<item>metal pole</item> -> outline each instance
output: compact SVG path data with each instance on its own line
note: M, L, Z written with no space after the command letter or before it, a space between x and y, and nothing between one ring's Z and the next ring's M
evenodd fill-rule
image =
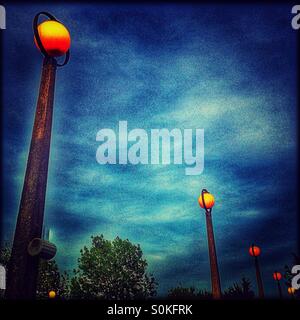
M34 238L41 238L43 222L46 190L48 167L50 147L52 119L56 69L57 65L55 58L45 57L43 63L41 80L30 148L18 216L10 262L9 263L6 296L9 299L31 299L35 298L38 272L39 258L30 256L27 251L28 244Z
M257 256L254 257L255 262L256 274L258 288L259 298L264 298L264 291L262 279L259 265Z
M211 278L212 291L212 295L214 299L220 299L221 297L221 289L219 273L218 267L216 250L215 245L214 235L212 221L211 211L205 210L206 217L207 235L208 239L209 255L210 260Z
M282 292L280 282L278 279L277 281L278 290L279 294L279 298L282 299Z

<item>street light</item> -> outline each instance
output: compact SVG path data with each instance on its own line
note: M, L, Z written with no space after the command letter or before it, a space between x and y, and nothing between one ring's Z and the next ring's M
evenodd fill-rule
M280 281L282 277L281 273L276 271L273 274L273 278L277 283L279 295L279 298L282 299L282 292L281 288Z
M296 289L292 287L288 287L287 292L288 290L288 293L293 297L291 298L295 298L295 293Z
M50 243L41 239L43 222L50 147L52 120L56 68L65 65L69 60L70 35L66 27L62 24L52 15L46 12L40 12L35 17L33 21L34 41L44 57L42 71L39 93L37 104L30 148L16 227L10 262L9 261L6 298L11 299L31 299L35 298L39 262L40 258L50 259L55 255L56 247ZM54 58L65 54L65 61L60 65ZM38 20L40 15L43 15L50 19L38 24Z
M213 195L209 193L206 189L203 189L198 199L199 204L201 208L205 209L207 233L209 252L210 264L211 273L211 277L212 295L215 300L221 298L221 290L220 279L217 260L217 256L214 237L213 229L211 212L215 202Z
M260 256L261 251L259 247L252 244L250 248L249 249L249 254L253 257L254 257L256 273L257 282L259 295L260 298L264 298L264 291L262 279L260 269L258 259L259 254Z

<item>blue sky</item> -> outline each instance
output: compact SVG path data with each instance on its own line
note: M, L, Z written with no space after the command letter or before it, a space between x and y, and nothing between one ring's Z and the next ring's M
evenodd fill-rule
M12 239L23 183L39 84L42 56L33 44L32 19L37 12L47 10L66 24L72 36L70 63L57 72L52 140L45 217L46 225L51 228L51 240L58 246L57 261L61 269L71 270L76 264L80 248L90 243L90 235L102 234L109 239L119 236L140 244L149 264L149 269L159 282L159 293L164 294L169 288L180 285L210 289L210 278L204 213L199 209L197 198L202 188L206 188L215 195L216 202L213 212L213 219L222 285L224 289L243 276L250 278L256 290L253 262L248 254L248 246L255 241L262 249L261 264L267 295L277 294L271 273L292 261L291 253L296 251L296 127L297 66L296 33L291 27L291 6L167 5L46 5L42 5L23 5L7 6L7 29L3 34L4 61L3 68L4 104L3 108L4 130L3 140L4 204L4 240ZM186 176L184 166L144 165L99 165L96 160L97 147L96 134L102 128L116 129L120 120L127 120L129 129L142 128L148 131L152 128L202 128L205 133L205 168L201 176Z

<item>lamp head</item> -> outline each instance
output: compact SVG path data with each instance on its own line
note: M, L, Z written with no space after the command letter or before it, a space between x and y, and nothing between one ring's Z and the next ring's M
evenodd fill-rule
M210 209L214 206L215 200L214 201L214 196L205 189L203 189L200 196L199 195L198 201L201 208L206 209Z
M256 257L260 255L261 251L261 250L258 246L252 245L249 249L249 254L254 257Z
M49 56L53 57L57 57L66 54L70 47L71 41L70 34L67 28L61 23L57 21L53 20L47 20L38 25L38 34L40 38L42 45ZM40 50L35 36L34 41L39 50Z
M279 281L282 277L281 273L279 272L274 272L273 275L274 280Z

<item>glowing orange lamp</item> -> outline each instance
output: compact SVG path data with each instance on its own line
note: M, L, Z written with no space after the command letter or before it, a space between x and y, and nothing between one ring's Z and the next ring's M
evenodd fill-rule
M67 28L51 14L47 12L39 12L35 17L33 22L34 40L35 44L40 51L47 59L52 58L52 61L59 67L66 65L69 61L71 40L70 34ZM65 55L65 61L61 64L59 63L53 58ZM45 15L48 19L39 24L38 20L39 20L40 15Z
M282 276L280 272L274 272L273 275L274 280L278 281L281 280Z
M199 196L198 201L201 208L206 209L211 209L214 205L215 202L214 197L211 193L205 192Z
M290 295L294 295L296 290L294 290L296 289L292 287L288 287L288 292Z
M252 245L249 249L249 254L254 257L256 257L260 255L261 251L259 247L257 246Z
M56 292L52 290L50 291L49 291L48 295L50 299L54 299L56 296Z
M42 45L49 56L56 57L64 55L68 51L70 47L71 41L70 34L67 28L61 23L57 21L53 20L47 20L38 25L38 32ZM36 37L34 37L34 41L39 50L41 50L37 42Z

